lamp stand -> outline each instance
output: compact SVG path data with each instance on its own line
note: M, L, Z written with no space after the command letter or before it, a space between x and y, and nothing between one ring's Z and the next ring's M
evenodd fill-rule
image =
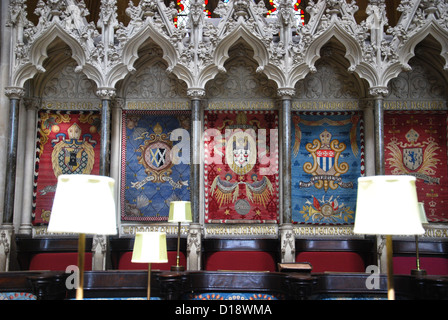
M419 244L418 235L415 235L416 251L416 265L417 269L412 269L411 271L411 275L418 276L423 276L427 274L426 270L420 269L419 249Z
M181 226L181 222L178 222L178 230L177 247L177 262L176 266L171 266L171 271L183 271L185 270L184 266L180 266L179 264L180 260L180 236Z
M78 257L79 279L79 284L77 289L76 290L76 300L82 300L83 298L84 275L85 253L85 234L81 233L79 234L78 243Z
M392 236L390 235L386 235L386 239L387 261L387 274L388 292L387 297L388 295L388 300L395 300L394 280L393 269L393 249Z
M147 290L147 300L150 300L151 294L151 263L148 263L148 273Z

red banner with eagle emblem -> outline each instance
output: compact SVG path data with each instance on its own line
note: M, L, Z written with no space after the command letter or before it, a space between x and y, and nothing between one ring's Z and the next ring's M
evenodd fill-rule
M34 225L48 224L50 217L58 176L62 174L99 174L99 158L101 117L99 112L55 111L39 111L37 133L36 160L35 167L33 209L32 216ZM76 202L76 194L72 199Z
M386 111L384 115L385 149L385 173L396 175L411 175L416 177L417 192L419 201L424 203L425 212L429 222L448 222L448 216L447 208L448 200L447 135L447 112L441 111L412 111L406 112Z
M205 176L205 223L278 223L278 114L274 111L206 111L204 116Z

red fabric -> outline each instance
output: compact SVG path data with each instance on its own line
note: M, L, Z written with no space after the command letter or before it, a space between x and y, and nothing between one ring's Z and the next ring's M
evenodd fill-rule
M407 112L399 111L387 111L384 115L384 120L385 170L385 174L402 175L412 175L417 178L416 184L418 199L424 203L425 211L428 221L433 222L448 222L448 216L446 205L448 198L448 190L446 186L448 182L447 151L447 111L411 111Z
M312 267L312 272L365 272L365 264L362 258L359 254L352 252L301 252L296 255L296 262L307 262L311 263Z
M425 269L428 275L448 275L448 259L439 257L420 257L420 269ZM416 257L393 257L393 266L394 274L405 274L409 275L412 269L416 269Z
M277 223L279 218L278 207L279 196L278 191L278 145L277 141L278 115L276 111L233 111L211 110L204 113L204 127L206 135L204 139L205 161L204 167L205 205L205 223Z
M57 177L61 174L99 174L100 133L99 124L101 124L101 114L98 112L52 111L39 111L39 119L37 131L38 137L36 154L34 190L35 195L33 224L37 225L48 223L52 208L55 193L54 189L57 183ZM80 132L79 140L75 138L72 140L69 134L69 130L74 124L78 125ZM71 158L63 155L75 152L77 165L69 165ZM73 201L78 201L78 197L74 194Z
M255 271L267 271L276 272L276 262L272 254L268 252L254 251L220 251L208 254L205 258L205 270L213 271L222 270L232 270Z
M78 254L75 252L71 252L69 253L40 253L33 256L30 261L29 270L38 270L61 271L65 271L68 266L73 265L78 266ZM92 252L85 252L85 265L84 270L87 271L92 270Z
M148 270L148 264L144 263L135 263L131 262L132 256L132 252L126 252L121 255L118 264L118 270ZM171 266L176 265L177 261L177 251L168 251L167 256L168 254L168 263L151 263L151 270L170 270ZM179 265L186 267L186 258L184 253L180 252L179 259Z

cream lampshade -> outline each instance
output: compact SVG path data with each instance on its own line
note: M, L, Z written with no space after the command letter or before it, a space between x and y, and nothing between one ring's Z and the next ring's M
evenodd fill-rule
M150 300L151 293L151 263L164 263L168 262L167 254L166 237L166 233L158 232L140 232L136 234L133 250L133 253L131 261L134 263L148 263L148 276L147 295L147 299Z
M140 232L136 233L134 245L133 249L133 253L131 261L134 263L164 263L168 262L167 254L166 239L166 233L158 232Z
M181 222L192 222L192 218L191 203L190 201L170 201L170 206L168 222L177 222L178 224L177 252L177 261L176 266L171 266L171 271L184 271L184 267L179 265L180 259L180 238Z
M192 218L191 203L190 201L170 201L170 206L168 222L192 222Z
M358 190L354 228L354 233L361 234L386 235L387 260L388 278L388 298L391 300L395 299L393 280L393 274L392 235L410 235L423 234L424 232L420 219L420 214L415 183L417 178L410 176L405 176L386 175L382 176L376 176L362 177L358 178Z
M81 233L88 234L96 234L113 235L117 233L117 223L114 193L115 180L111 177L76 174L69 175L59 175L58 182L48 227L49 232Z
M412 176L376 176L362 177L358 179L358 190L354 228L354 233L365 234L392 235L408 235L423 234L424 232L420 219L420 214L415 183L416 178Z
M91 234L112 235L117 233L116 211L114 193L115 180L109 177L102 176L75 174L59 176L48 228L48 232L59 233L79 233L78 248L78 267L80 272L79 279L79 285L76 292L76 299L83 299L84 264L85 246L85 234Z
M422 224L427 224L428 222L426 215L426 213L424 207L424 203L422 202L420 202L418 203L419 207L419 217Z

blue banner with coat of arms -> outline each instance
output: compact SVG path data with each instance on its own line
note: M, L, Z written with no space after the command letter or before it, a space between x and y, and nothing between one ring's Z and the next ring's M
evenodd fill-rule
M190 143L189 139L190 125L190 116L188 112L180 111L162 111L128 110L123 112L122 160L121 219L128 221L168 221L170 201L190 201Z
M357 179L364 174L364 147L362 117L361 112L295 112L292 116L292 157L291 161L292 195L292 223L305 224L335 225L344 224L353 224L355 211L357 190Z

